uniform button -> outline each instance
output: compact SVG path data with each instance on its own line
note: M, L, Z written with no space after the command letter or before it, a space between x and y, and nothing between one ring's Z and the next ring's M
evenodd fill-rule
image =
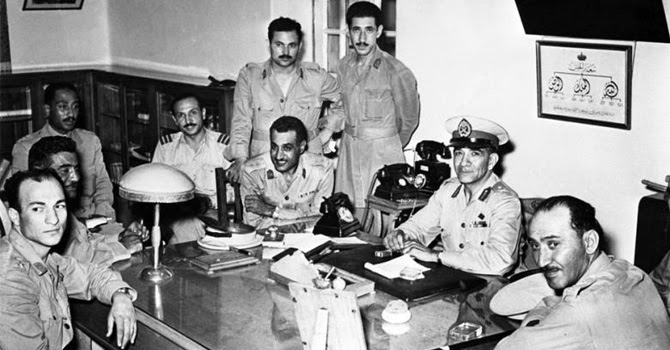
M284 99L280 99L280 103L284 103Z
M466 227L466 224L465 223L461 223L461 227L464 228Z
M463 249L464 247L464 243L460 243L459 246L459 248Z
M289 200L289 196L287 194L284 199L288 201Z
M485 243L483 240L480 244L483 246Z
M53 317L53 320L56 320L56 316L55 315L51 317Z
M69 330L70 329L70 325L66 323L65 325L64 323L64 328Z

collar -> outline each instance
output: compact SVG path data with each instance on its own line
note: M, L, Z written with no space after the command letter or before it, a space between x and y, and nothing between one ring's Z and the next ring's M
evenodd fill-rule
M376 45L372 58L368 61L364 67L366 68L374 67L375 69L379 69L381 65L383 58L383 51ZM347 61L348 66L357 66L357 55L355 51L356 50L352 50L351 55Z
M12 245L31 265L36 271L39 276L44 275L48 271L47 267L45 263L38 255L28 240L13 226L7 238Z
M272 76L273 72L272 67L272 63L271 59L269 59L263 64L262 79L268 79ZM296 69L293 73L302 79L304 75L303 73L303 69L300 61L296 61Z
M592 276L596 275L599 272L606 267L611 263L612 259L606 255L602 250L599 254L594 260L585 273L579 280L575 285L578 285L582 283L588 283Z
M47 136L64 136L70 138L72 138L72 132L74 131L70 131L65 134L62 134L57 131L52 127L48 121L47 121L44 128L45 132L49 135ZM73 129L74 130L77 128Z
M200 144L198 146L195 152L197 153L198 152L202 149L203 145L209 145L210 134L211 132L210 130L203 126L203 129L205 133L204 137ZM186 142L186 137L182 131L180 131L177 136L179 138L175 141L179 144L183 144L186 147L190 147Z

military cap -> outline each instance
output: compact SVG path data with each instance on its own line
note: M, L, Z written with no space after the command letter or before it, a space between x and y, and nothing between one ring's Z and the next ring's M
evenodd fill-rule
M447 130L451 135L449 146L458 147L474 147L478 148L485 147L492 147L496 150L499 146L508 142L509 138L505 129L499 125L487 119L470 116L457 116L449 118L445 123Z

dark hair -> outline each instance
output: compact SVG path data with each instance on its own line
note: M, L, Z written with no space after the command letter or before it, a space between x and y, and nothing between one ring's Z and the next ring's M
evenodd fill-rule
M291 116L282 116L273 122L270 128L270 134L274 130L280 133L284 133L290 131L295 131L296 135L296 141L298 145L303 141L307 142L307 131L302 121L295 117Z
M535 215L540 212L546 212L558 207L564 207L568 209L570 213L571 227L578 233L579 237L582 237L584 233L590 230L595 230L599 235L602 242L603 238L603 232L600 224L595 216L595 208L586 202L573 196L564 195L562 196L556 196L548 198L540 203L535 211Z
M350 26L353 18L371 17L375 19L375 24L378 28L382 23L382 13L379 7L372 3L367 1L359 1L349 6L346 13L346 22L348 26Z
M68 152L76 154L77 150L77 146L75 141L69 138L61 136L52 136L48 137L44 137L34 144L30 149L28 157L28 169L45 169L50 167L52 162L51 156L63 152Z
M36 182L43 182L52 179L56 180L63 192L63 184L58 174L51 168L45 169L34 169L15 173L12 177L7 180L5 184L5 199L7 200L9 208L12 208L20 212L19 193L20 185L27 180L32 180Z
M301 26L298 22L290 18L284 17L279 17L271 22L268 27L268 39L271 44L274 36L275 32L288 32L295 31L298 37L299 42L301 42L303 37Z
M67 90L72 91L78 98L78 93L76 87L72 83L66 82L58 82L49 84L44 93L44 104L50 105L54 101L55 97L57 91L62 90Z
M189 92L185 93L180 94L172 100L171 107L171 111L174 115L175 113L175 107L177 103L183 100L190 98L192 98L196 100L199 109L202 109L202 102L200 98L200 97L193 93Z

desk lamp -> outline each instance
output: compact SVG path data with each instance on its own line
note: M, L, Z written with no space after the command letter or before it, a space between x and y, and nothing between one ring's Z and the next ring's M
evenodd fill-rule
M155 203L154 210L154 225L151 231L151 239L153 250L153 265L148 267L143 270L140 277L142 280L158 284L169 281L173 276L173 272L165 266L161 266L159 262L159 253L162 240L159 223L160 217L160 203L175 203L187 201L194 197L194 184L187 175L180 171L167 165L156 163L147 163L131 169L121 178L119 193L122 198L132 201L148 203Z

